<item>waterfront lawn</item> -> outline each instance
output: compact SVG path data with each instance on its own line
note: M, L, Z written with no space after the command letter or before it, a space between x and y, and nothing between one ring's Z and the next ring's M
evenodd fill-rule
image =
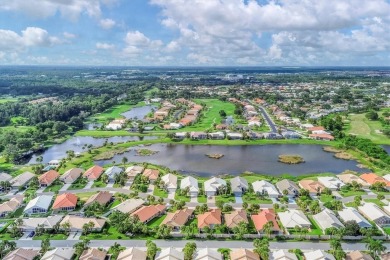
M115 136L129 136L133 135L129 132L125 130L108 131L106 130L80 130L74 135L79 136L90 136L98 138L112 137Z
M272 204L272 200L267 198L263 199L260 198L255 194L244 193L242 197L243 201L249 204Z
M33 240L45 240L43 239L49 238L51 240L66 240L68 236L64 234L44 234L40 236L35 236L34 235Z
M159 189L158 187L155 187L153 193L154 196L162 197L163 198L167 198L168 196L168 195L167 191L163 189Z
M131 109L132 106L131 105L123 104L122 105L118 105L111 107L113 108L108 109L104 112L93 116L91 120L95 120L99 122L105 122L110 119L124 118L121 114Z
M45 192L57 192L62 188L64 184L62 183L56 183L52 185L47 187L46 188L44 191Z
M166 217L168 215L162 215L162 216L155 218L148 223L146 224L150 227L156 227L160 226L160 225Z
M216 202L219 201L221 201L225 203L235 203L235 197L231 195L217 195L216 197L215 195Z

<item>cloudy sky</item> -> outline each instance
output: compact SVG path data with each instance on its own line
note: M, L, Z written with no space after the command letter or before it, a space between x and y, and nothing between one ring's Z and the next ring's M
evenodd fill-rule
M390 0L138 0L0 0L0 65L16 64L69 65L136 65L213 66L238 66L358 65L390 65Z

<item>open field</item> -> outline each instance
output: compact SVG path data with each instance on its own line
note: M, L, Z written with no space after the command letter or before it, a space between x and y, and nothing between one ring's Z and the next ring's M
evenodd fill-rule
M109 109L102 113L98 114L95 115L91 117L92 121L97 121L103 123L110 119L117 118L124 118L121 114L128 111L129 110L134 107L146 105L145 104L144 102L141 102L136 105L123 104L115 106Z
M0 97L0 104L3 103L10 102L14 102L18 101L18 98L6 97Z
M374 121L368 120L365 116L365 114L354 114L350 116L350 124L349 128L347 132L350 134L356 135L360 137L370 139L374 142L378 144L385 144L390 145L390 138L389 138L382 134L377 132L378 130L382 129L382 124L378 121Z

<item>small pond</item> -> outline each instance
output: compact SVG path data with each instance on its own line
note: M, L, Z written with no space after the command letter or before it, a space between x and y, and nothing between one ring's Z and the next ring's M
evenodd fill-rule
M141 120L154 109L158 108L157 107L152 105L145 105L147 106L135 107L128 111L121 114L125 117L125 118L130 120L133 119L137 119Z

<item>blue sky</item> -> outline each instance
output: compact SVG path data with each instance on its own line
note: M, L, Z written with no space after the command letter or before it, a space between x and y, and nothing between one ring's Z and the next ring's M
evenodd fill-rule
M377 66L390 64L390 0L257 0L84 0L0 0L0 65L24 64L35 65L103 65L202 66L236 66L335 65Z

